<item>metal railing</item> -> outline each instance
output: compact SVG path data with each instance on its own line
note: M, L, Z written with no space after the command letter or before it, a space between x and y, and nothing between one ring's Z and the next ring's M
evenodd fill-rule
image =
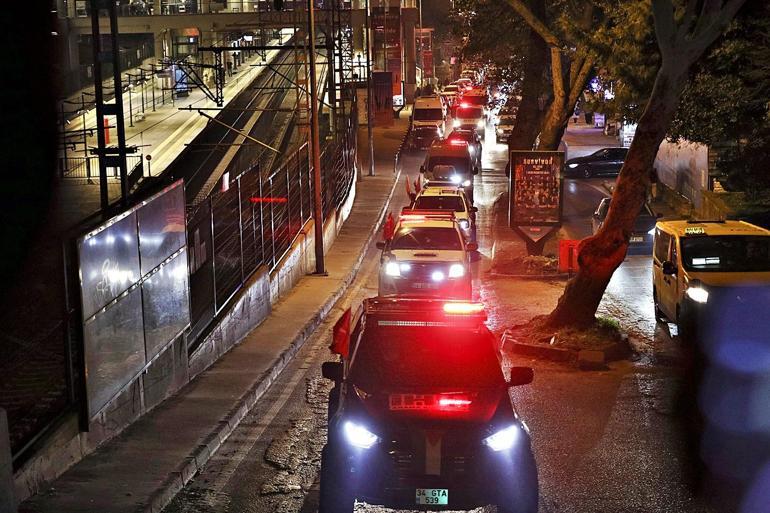
M190 247L191 330L188 336L190 353L197 348L215 318L228 307L231 299L261 266L272 272L279 264L313 213L313 177L308 144L304 145L284 159L276 170L268 174L262 173L257 164L220 187L198 204L188 214L188 243ZM353 183L356 152L357 115L354 107L343 131L337 132L338 138L326 146L322 154L322 193L324 220L342 206L349 194Z
M88 156L86 157L59 157L57 161L58 171L58 177L65 179L84 179L89 181L100 180L98 156ZM144 177L143 160L142 155L129 155L127 158L127 165L129 181L129 189L138 182L139 178ZM107 179L119 179L119 169L107 167Z

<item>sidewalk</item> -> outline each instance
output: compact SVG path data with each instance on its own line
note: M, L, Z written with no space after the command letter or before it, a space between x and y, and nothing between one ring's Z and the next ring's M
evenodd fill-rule
M360 177L352 212L326 257L328 277L306 276L273 308L272 314L237 346L173 397L169 399L55 480L48 489L20 505L21 512L92 512L107 511L114 513L159 512L208 460L328 314L358 272L367 247L377 235L378 227L399 179L393 172L393 158L401 139L397 134L406 130L407 120L399 120L395 128L376 131L375 143L376 177Z

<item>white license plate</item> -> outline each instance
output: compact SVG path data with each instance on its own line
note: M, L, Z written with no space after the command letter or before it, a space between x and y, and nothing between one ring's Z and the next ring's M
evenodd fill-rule
M416 491L416 505L448 505L448 489L432 489L418 488Z
M434 283L424 283L416 282L411 284L411 287L415 289L434 289L438 288L438 284Z
M634 236L630 237L630 242L633 243L639 243L644 242L644 237L642 236Z

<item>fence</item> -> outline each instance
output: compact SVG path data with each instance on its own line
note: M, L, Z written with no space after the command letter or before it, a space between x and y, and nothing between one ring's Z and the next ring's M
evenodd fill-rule
M272 272L289 250L293 242L313 213L313 170L310 164L310 150L306 143L284 160L276 170L269 174L261 173L258 164L223 185L199 204L188 215L188 238L190 245L191 329L188 335L189 351L194 351L208 327L255 271L262 266ZM326 219L345 202L353 183L356 152L357 115L354 108L336 140L327 145L321 155L323 212Z
M99 172L98 156L88 156L86 157L59 157L57 162L58 168L58 174L60 178L69 179L83 179L91 181L100 179ZM129 187L136 184L140 178L144 175L142 155L129 155L127 158L127 165L129 181ZM119 168L107 167L107 179L119 179Z

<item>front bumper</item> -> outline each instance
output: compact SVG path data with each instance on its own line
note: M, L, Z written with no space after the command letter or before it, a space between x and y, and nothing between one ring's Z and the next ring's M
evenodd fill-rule
M454 299L470 299L472 294L472 279L469 273L462 277L458 278L446 278L442 281L438 282L432 280L426 277L415 278L411 277L399 277L389 276L381 271L379 282L379 295L416 295L437 296Z
M338 447L328 462L334 466L340 483L345 483L350 495L360 501L397 509L445 510L470 509L499 502L500 490L517 479L516 470L523 467L515 461L515 453L494 453L479 444L462 444L458 447L446 442L442 443L442 454L439 473L427 474L425 466L425 452L423 448L415 449L397 439L368 450L360 450ZM428 489L443 489L448 491L448 505L418 505L416 499L417 488Z

